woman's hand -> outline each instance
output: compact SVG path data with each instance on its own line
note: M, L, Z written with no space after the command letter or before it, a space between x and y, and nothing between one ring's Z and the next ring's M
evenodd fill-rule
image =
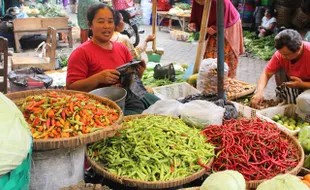
M151 41L155 41L153 40L157 37L155 36L157 35L152 34L148 35L148 36L145 41L147 43Z
M96 74L96 78L98 82L99 85L101 83L111 85L113 84L116 84L119 80L120 73L116 70L111 69L102 71L101 72Z
M289 82L284 83L287 84L285 85L291 88L304 88L304 84L302 80L298 77L293 76L289 78L292 80Z
M258 92L252 97L251 102L251 104L253 108L257 108L259 104L261 104L263 100L263 96L262 93Z
M207 29L207 33L210 35L214 35L216 33L216 29L215 31L212 27L208 27Z
M144 72L146 68L146 64L144 60L141 60L141 64L136 67L137 73L140 79L141 79L143 75L143 71Z
M190 23L188 26L188 30L192 32L197 30L196 25L196 23Z

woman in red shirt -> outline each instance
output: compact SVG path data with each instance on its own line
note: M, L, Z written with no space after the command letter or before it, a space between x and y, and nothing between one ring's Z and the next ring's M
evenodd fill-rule
M87 17L90 29L93 33L93 37L73 51L68 61L67 80L66 86L68 90L75 90L88 92L101 87L113 85L120 83L120 74L116 69L116 68L125 64L132 60L132 56L126 46L122 44L110 41L115 28L114 17L114 10L110 7L102 3L98 3L90 7L87 13ZM144 97L140 98L133 94L130 89L126 89L127 93L125 107L125 115L142 113L141 112L153 103L159 99L148 94ZM144 61L142 64L137 66L137 74L141 77L146 67Z
M224 0L224 32L225 38L224 57L225 55L224 61L228 64L229 68L228 76L232 78L236 78L236 72L238 61L238 56L244 52L243 45L242 27L239 13L237 11L233 5L230 0ZM216 58L217 54L216 31L216 20L217 16L216 11L216 0L212 0L207 29L207 39L206 50L203 58ZM189 30L193 30L200 31L202 17L204 5L205 0L194 0L193 2L190 21Z

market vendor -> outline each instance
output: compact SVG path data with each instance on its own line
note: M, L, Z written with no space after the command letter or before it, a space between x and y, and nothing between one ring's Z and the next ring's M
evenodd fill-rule
M276 35L275 40L275 46L277 50L269 62L259 79L257 87L257 93L253 96L251 104L255 107L263 100L263 91L269 80L275 74L276 80L277 88L281 87L280 96L286 97L286 101L291 101L291 103L297 103L297 106L301 112L310 113L310 46L309 42L302 41L302 37L300 35L296 30L288 29L283 31Z
M236 72L238 61L238 57L244 52L243 43L242 27L239 13L238 12L233 5L230 0L224 0L224 25L225 31L224 33L225 37L224 56L224 60L229 67L228 76L232 78L236 78ZM216 6L216 0L212 0L207 29L207 40L205 53L203 58L217 58L217 48L216 25L217 21ZM189 26L189 30L194 31L200 31L204 5L205 0L194 0L193 2Z
M114 17L114 10L106 4L99 3L90 7L87 13L87 17L90 29L93 33L93 38L89 40L74 50L68 60L67 81L66 86L68 90L75 90L88 92L101 87L119 84L120 73L115 69L118 67L132 60L132 57L128 49L123 44L110 41L115 28ZM125 107L125 115L138 114L141 112L159 99L155 96L147 93L143 98L137 97L130 89L126 89L127 93ZM137 66L137 73L139 77L141 77L146 67L143 60L142 64Z
M258 31L258 36L260 37L264 37L270 35L274 33L276 29L276 24L277 22L275 17L274 16L274 9L270 8L269 8L265 10L265 15L262 19L262 24L259 26Z
M123 43L127 47L131 54L134 59L141 59L141 54L146 50L148 41L149 42L154 41L155 37L155 35L150 35L136 47L134 47L130 40L128 36L120 33L124 31L124 29L125 25L122 14L118 11L115 11L115 25L116 23L115 31L110 41Z

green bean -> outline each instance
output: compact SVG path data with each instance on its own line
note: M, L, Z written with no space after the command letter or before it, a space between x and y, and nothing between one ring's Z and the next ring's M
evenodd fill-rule
M123 123L124 129L119 131L119 135L106 139L89 146L93 153L98 152L99 156L95 158L92 155L92 159L98 159L103 162L106 169L120 176L141 180L150 181L164 181L186 177L202 169L198 162L198 158L202 159L207 163L214 155L214 147L205 142L205 137L201 135L198 129L188 127L181 119L177 119L170 117L150 115L144 118L136 119Z

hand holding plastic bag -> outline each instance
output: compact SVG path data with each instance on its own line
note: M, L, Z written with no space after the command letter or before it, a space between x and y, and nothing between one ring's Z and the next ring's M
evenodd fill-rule
M225 109L214 104L214 103L202 100L196 100L185 104L181 107L180 107L179 111L182 119L188 124L194 126L198 128L204 128L205 126L212 125L222 125L223 116L225 111Z

